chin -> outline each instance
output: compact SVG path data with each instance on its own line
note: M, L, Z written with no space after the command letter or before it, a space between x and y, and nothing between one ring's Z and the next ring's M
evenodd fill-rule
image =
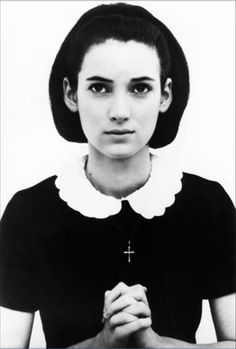
M106 156L112 159L118 159L116 160L121 159L119 160L123 159L127 159L131 157L132 157L133 154L110 154L112 155L108 155Z
M146 147L149 147L145 144L130 144L126 143L120 144L122 143L116 144L105 144L107 145L101 144L92 144L90 143L91 150L93 149L94 152L100 154L99 156L104 156L111 159L127 159L132 157L138 154L143 151Z
M105 152L102 153L108 157L114 159L124 159L129 158L135 155L141 151L141 149L140 148L136 149L129 147L125 147L125 146L123 147L115 147L112 149L107 150L107 148Z

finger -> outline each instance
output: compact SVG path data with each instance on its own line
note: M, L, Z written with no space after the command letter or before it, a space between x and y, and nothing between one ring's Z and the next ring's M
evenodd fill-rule
M103 313L105 309L105 305L107 297L111 291L110 290L106 290L108 291L105 291L104 296L104 300Z
M117 299L105 309L104 313L104 317L107 318L111 317L111 316L120 311L121 311L128 306L132 304L137 302L135 299L127 294L124 294Z
M136 289L140 289L145 291L146 294L147 291L147 287L141 284L136 284L131 286L128 288Z
M126 293L129 292L131 296L133 296L137 301L141 300L145 302L147 302L146 296L147 288L144 286L140 284L138 284L128 287L125 283L121 282L120 282L110 291L106 291L105 294L106 297L105 298L106 304L108 305L115 301L117 298Z
M123 312L125 312L133 315L137 317L150 317L151 315L151 311L149 307L145 303L141 302L136 302L123 309Z
M147 288L139 284L132 286L125 292L128 294L128 295L134 298L138 301L141 301L148 305L147 297L146 296Z
M119 282L106 296L105 298L105 302L104 307L105 309L113 302L127 291L129 287L124 283L123 282Z
M144 303L149 307L146 295L147 288L141 285L142 284L137 284L129 287L126 285L121 283L117 285L116 290L115 289L115 288L111 291L107 297L107 299L111 296L111 292L116 291L122 289L117 287L122 287L123 293L125 290L125 294L121 296L112 303L110 305L105 301L104 309L104 313L103 314L104 318L108 318L113 315L117 312L134 303L134 301L130 298L132 298L138 301L142 301Z
M124 325L115 327L114 330L116 336L121 338L124 337L124 338L142 329L143 329L147 328L151 326L152 322L150 318L145 318L141 319L138 319L128 323Z
M137 317L131 314L126 313L122 312L119 312L111 317L109 321L111 327L113 328L117 326L121 326L131 322L137 320Z
M106 291L105 292L104 297L106 298L109 294L109 293L112 291L108 290Z

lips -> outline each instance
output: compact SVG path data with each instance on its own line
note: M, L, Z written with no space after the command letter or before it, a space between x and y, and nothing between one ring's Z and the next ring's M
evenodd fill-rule
M127 129L111 129L113 130L105 131L105 134L116 135L120 135L131 134L135 132Z

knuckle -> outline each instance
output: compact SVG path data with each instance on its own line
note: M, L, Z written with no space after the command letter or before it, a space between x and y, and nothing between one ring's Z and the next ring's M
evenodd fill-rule
M139 329L149 327L151 324L151 319L149 318L142 318L138 320L138 322L137 326Z
M122 289L126 289L128 287L124 282L120 281L118 284L118 286Z
M114 328L114 327L123 325L132 321L133 321L134 317L130 314L123 312L121 312L116 314L110 318L110 326Z
M133 305L138 302L135 300L137 299L132 298L134 297L128 296L128 301L127 302L129 306Z
M137 300L146 299L145 291L143 286L140 284L138 284L134 286L132 292L132 294Z
M140 311L147 315L148 316L152 315L151 314L151 311L149 307L150 306L148 306L144 303L143 302L139 302Z
M123 301L125 304L129 304L131 300L131 297L128 295L127 294L123 295L122 299L123 297Z
M121 312L120 314L119 312L119 317L121 322L123 323L126 322L127 318L126 314L127 316L127 314L123 312Z
M137 306L140 311L142 311L146 309L146 308L145 304L141 301L139 301L138 303L137 301Z
M129 323L134 321L135 319L136 321L136 317L134 315L130 314L127 313L126 322Z
M142 285L140 284L136 284L135 287L136 290L139 291L143 291L144 289Z
M104 305L107 306L107 304L109 304L111 300L112 297L109 293L106 297L105 295L104 301Z
M141 318L140 320L139 318L138 324L139 328L142 328L145 324L145 319Z
M123 316L124 322L129 323L135 320L136 318L133 314L125 313L124 311L124 318Z
M116 317L114 316L110 318L109 322L111 327L114 327L116 324Z
M143 302L138 302L137 307L138 312L143 314L147 314L148 313L148 309L147 308Z
M146 310L147 316L151 317L149 316L151 316L151 311L149 307L145 309L148 309Z
M125 295L122 295L120 299L124 302L128 301L127 300L127 294L123 294Z
M121 314L120 312L120 322L123 324L127 323L128 321L129 323L129 318L128 314L122 312Z
M125 321L125 313L121 312L117 314L116 313L116 317L117 323L121 324L122 323Z
M111 304L110 305L107 309L106 311L108 315L113 313L114 311L114 306L115 305Z

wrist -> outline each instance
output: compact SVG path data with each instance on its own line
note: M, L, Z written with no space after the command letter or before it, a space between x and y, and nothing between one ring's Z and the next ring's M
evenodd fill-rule
M109 348L108 337L107 339L103 332L104 331L99 332L93 339L92 344L91 342L91 347L96 348Z
M150 326L149 328L143 329L135 333L135 340L136 344L138 347L147 348L161 348L162 346L162 337L161 337L155 332L153 330Z
M111 335L109 335L105 332L103 330L97 334L93 339L92 343L91 344L91 348L125 348L127 344L127 339L113 340Z

